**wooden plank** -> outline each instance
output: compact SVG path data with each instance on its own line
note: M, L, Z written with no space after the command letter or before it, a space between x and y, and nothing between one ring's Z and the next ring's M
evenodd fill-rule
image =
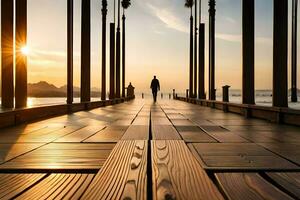
M147 177L146 173L147 165L147 141L134 141L124 140L119 142L118 142L116 146L100 171L96 176L92 183L83 196L82 199L147 199Z
M43 179L46 175L47 174L0 174L0 199L12 199L24 191L28 188L36 184L39 180Z
M174 140L172 141L166 140L168 141L152 141L152 161L153 159L152 165L153 173L152 177L153 185L153 199L201 199L223 199L222 195L220 194L218 190L201 167L197 161L190 152L183 141L178 141Z
M199 156L203 162L203 167L207 169L249 169L258 170L281 169L300 169L299 167L290 162L267 150L263 148L258 145L251 143L193 143L193 147L194 146Z
M150 121L149 117L141 117L139 116L133 121L132 125L148 125L149 127Z
M91 137L83 141L86 142L93 142L91 143L98 142L118 142L122 137L128 128L128 126L108 126L103 130L97 133Z
M29 152L42 146L45 143L21 143L15 144L11 143L13 144L0 144L0 163L2 163L17 157L28 152Z
M27 200L36 199L79 199L83 193L87 188L95 175L93 174L51 174L43 180L33 187L28 190L17 198L15 199L29 199Z
M154 140L181 140L181 138L180 136L174 127L169 125L152 125L152 136Z
M184 140L186 142L193 142L193 143L197 142L201 143L205 142L203 143L217 142L216 140L204 132L202 131L198 132L192 131L185 131L183 132L179 132L181 136Z
M183 119L172 119L171 121L173 125L178 126L197 126L197 125L190 121L191 120Z
M169 121L170 120L165 117L151 117L151 123L154 125L171 125L173 124Z
M288 173L280 172L268 172L270 173L266 173L269 177L279 185L293 197L296 199L300 197L300 173L298 172L286 172Z
M53 142L81 142L86 139L90 137L100 131L104 128L106 127L104 126L88 126L74 132L56 140Z
M238 135L231 132L226 132L222 131L224 132L213 132L207 133L218 141L222 143L245 143L249 142L249 141L243 138Z
M101 144L71 143L51 143L40 148L18 157L5 163L0 165L0 169L15 169L19 170L26 169L30 170L35 169L59 169L63 170L78 169L92 169L90 170L99 169L103 165L105 161L108 157L111 151L115 144Z
M215 132L224 132L228 131L228 130L220 126L200 126L204 131L208 133Z
M276 200L289 199L293 199L268 182L256 173L215 173L216 177L221 187L224 191L228 197L230 199L257 200L273 199Z
M139 125L133 125L129 127L125 133L122 138L122 140L148 140L149 136L149 126Z

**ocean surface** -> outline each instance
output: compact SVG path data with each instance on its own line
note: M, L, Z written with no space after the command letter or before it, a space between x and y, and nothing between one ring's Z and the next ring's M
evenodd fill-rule
M44 106L49 105L65 104L66 102L66 98L60 98L62 97L56 98L57 97L49 98L37 98L29 97L28 100L28 107ZM259 105L268 106L272 106L272 91L267 90L265 91L257 91L256 94L256 104ZM240 91L232 91L229 98L230 102L235 103L240 103L242 102L242 98L241 93ZM289 101L289 107L295 109L299 109L300 111L300 94L298 94L298 98L299 102L297 103L293 103ZM221 94L217 92L217 97L216 95L217 100L222 101L222 94ZM150 93L145 93L143 98L152 98ZM167 98L168 100L170 93L163 93L163 98ZM142 93L137 93L135 98L142 98ZM96 98L93 98L90 100L95 101L101 101L100 97ZM80 98L74 98L74 103L80 102ZM178 93L179 96L185 96L185 94L183 93ZM161 97L161 94L158 94L158 101ZM290 97L289 95L289 99L290 101Z

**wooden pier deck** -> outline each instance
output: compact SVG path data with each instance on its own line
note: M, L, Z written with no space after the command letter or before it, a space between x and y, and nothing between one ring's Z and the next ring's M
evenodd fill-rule
M172 100L162 100L155 104L148 100L134 100L126 103L56 117L45 120L0 130L0 199L161 199L201 199L205 200L220 199L279 199L300 199L300 127L275 124L263 120L253 119L246 119L242 116L214 109Z

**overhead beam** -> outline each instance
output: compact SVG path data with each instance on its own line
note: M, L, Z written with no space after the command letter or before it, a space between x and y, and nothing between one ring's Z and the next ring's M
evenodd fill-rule
M243 64L242 77L242 100L243 104L255 104L255 65L255 23L255 0L243 0L242 3L242 50L243 56L242 60Z
M288 1L278 0L274 0L274 16L273 49L273 107L288 107L288 81L287 77L288 67L287 69L288 63Z
M1 3L1 80L2 84L1 93L2 93L1 97L2 107L7 108L14 108L14 80L13 75L14 77L13 66L14 63L13 58L13 20L14 22L13 13L13 9L14 5L12 0L2 0Z
M90 0L82 0L82 14L81 35L81 102L86 102L90 101L91 87L90 79L91 73L91 49L90 51L91 45L91 4Z

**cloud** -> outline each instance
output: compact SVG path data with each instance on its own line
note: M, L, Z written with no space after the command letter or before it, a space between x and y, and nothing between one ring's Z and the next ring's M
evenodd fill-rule
M159 8L149 3L146 3L147 7L149 8L151 13L155 16L161 21L169 28L179 31L179 32L188 33L188 28L180 18L176 17L174 13L170 10L166 8Z
M228 34L220 33L216 33L216 38L222 40L229 42L242 42L242 35L240 34ZM259 44L273 45L272 44L272 38L270 37L255 37L255 41Z

